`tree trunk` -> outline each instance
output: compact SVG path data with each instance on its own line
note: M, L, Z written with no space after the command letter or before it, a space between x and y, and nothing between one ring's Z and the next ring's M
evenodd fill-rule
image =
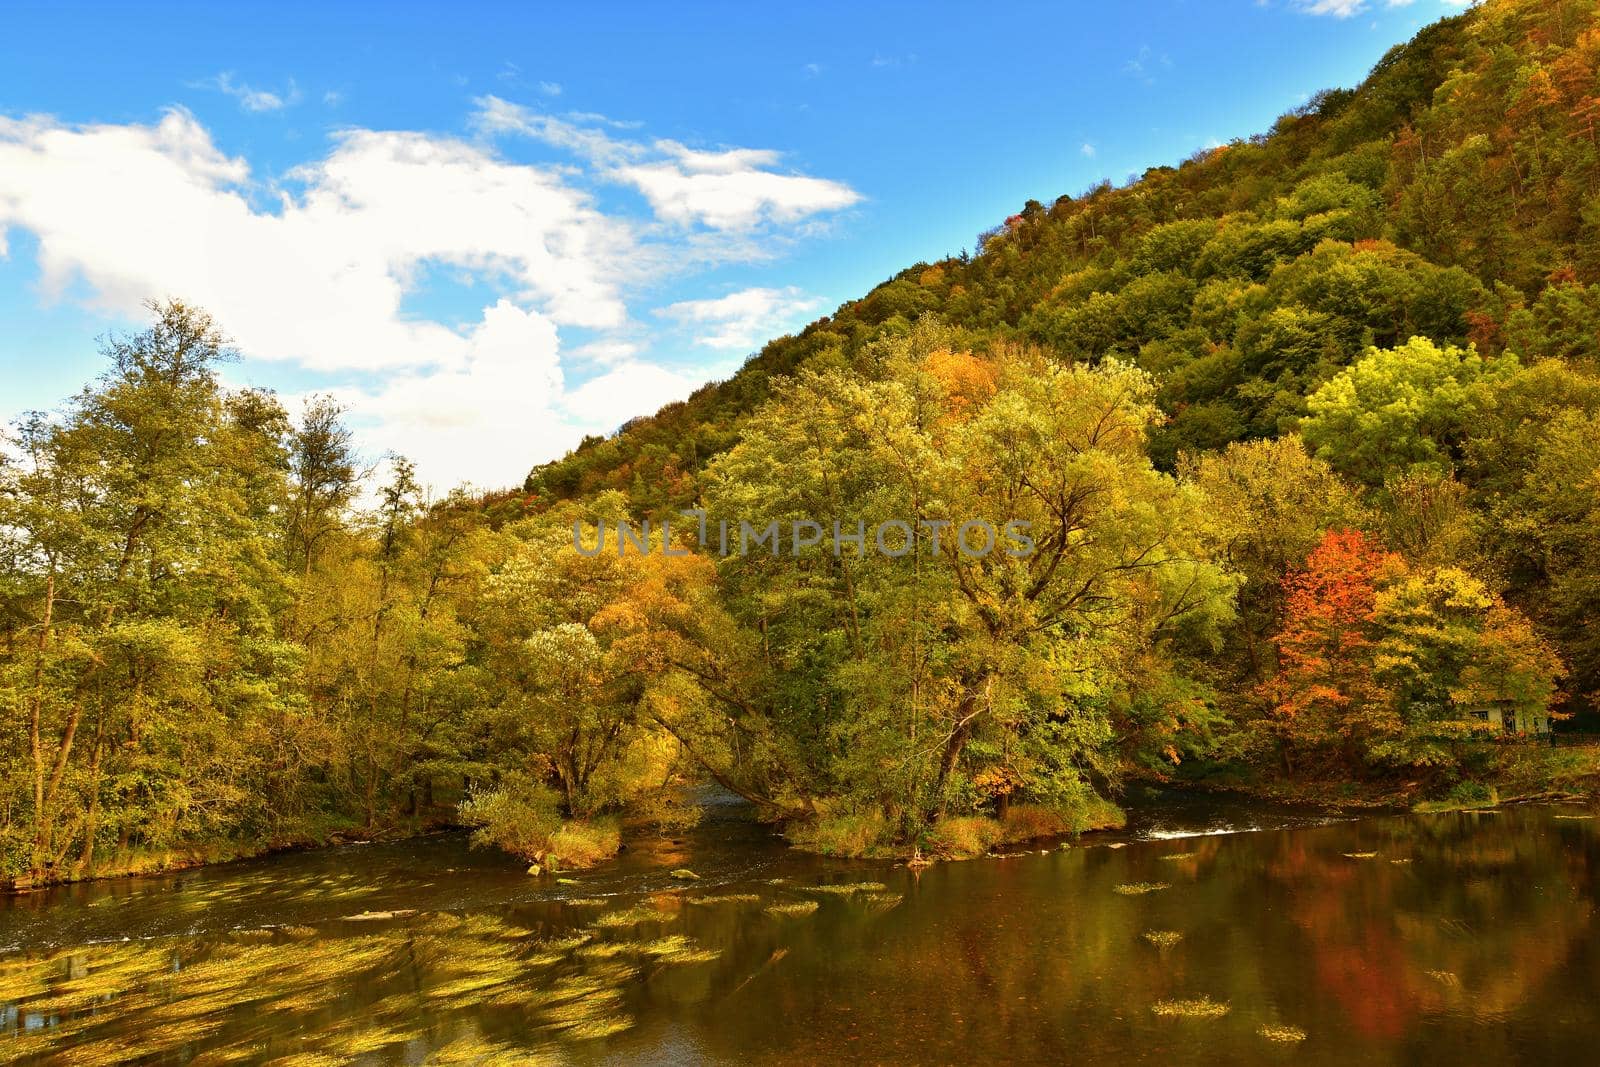
M78 864L79 876L87 876L91 871L95 853L100 805L99 789L103 754L103 725L97 725L89 772L90 784L90 802L84 829L84 846Z
M55 576L53 567L47 578L39 635L36 647L33 677L33 693L30 706L30 745L31 749L34 834L30 859L31 873L36 880L43 873L43 867L48 848L49 827L45 804L45 787L46 775L43 756L42 727L44 696L44 665L52 625L55 594Z
M971 734L974 722L984 709L980 701L988 686L984 684L967 688L957 709L957 721L945 744L934 788L934 819L942 818L946 811L947 803L946 789L949 776L957 765Z

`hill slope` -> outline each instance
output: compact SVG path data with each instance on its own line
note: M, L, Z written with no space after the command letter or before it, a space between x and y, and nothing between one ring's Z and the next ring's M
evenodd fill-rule
M931 314L967 332L975 350L1006 340L1040 343L1075 361L1117 356L1157 374L1168 422L1151 445L1158 463L1170 466L1180 452L1283 433L1305 413L1305 396L1372 345L1391 346L1417 334L1494 353L1509 347L1524 356L1600 357L1600 144L1600 32L1594 5L1580 0L1494 0L1429 27L1385 56L1358 89L1326 91L1262 135L1198 154L1176 167L1156 167L1125 187L1098 186L1081 197L1028 205L982 238L978 254L913 266L795 336L772 340L735 375L532 471L524 489L544 502L622 488L639 514L685 505L697 497L702 465L737 441L742 420L769 396L770 382L830 352L849 360L873 340Z

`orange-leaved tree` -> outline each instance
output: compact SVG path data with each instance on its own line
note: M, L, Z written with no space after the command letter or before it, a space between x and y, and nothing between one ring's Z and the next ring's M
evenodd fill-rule
M1385 573L1403 566L1399 558L1358 530L1329 530L1308 557L1304 568L1285 578L1286 618L1275 642L1279 660L1279 672L1262 687L1272 706L1269 720L1282 745L1284 760L1291 765L1295 751L1338 745L1345 758L1353 761L1357 741L1399 725L1373 677L1374 611L1378 581Z

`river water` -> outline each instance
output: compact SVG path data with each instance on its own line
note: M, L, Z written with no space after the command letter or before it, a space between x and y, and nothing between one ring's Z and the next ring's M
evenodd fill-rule
M638 838L618 860L565 880L529 877L521 865L454 835L292 854L161 877L103 882L0 900L0 1062L373 1064L1034 1063L1580 1064L1600 1058L1600 930L1596 921L1600 821L1591 809L1524 806L1493 813L1341 819L1226 800L1154 794L1132 797L1129 830L1008 856L909 870L891 863L841 862L791 851L733 804L716 804L702 826L675 839ZM677 868L692 868L699 881L674 880Z

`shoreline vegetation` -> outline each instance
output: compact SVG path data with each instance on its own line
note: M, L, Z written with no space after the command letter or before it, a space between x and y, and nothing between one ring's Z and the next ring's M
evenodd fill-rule
M1420 798L1415 784L1371 783L1354 789L1349 781L1297 782L1240 779L1223 774L1180 780L1150 777L1147 782L1179 792L1234 794L1269 803L1320 808L1331 812L1435 814L1493 809L1520 804L1581 803L1600 806L1600 753L1579 752L1548 776L1522 773L1507 783L1531 792L1503 794L1495 783L1478 786L1441 799ZM1088 834L1122 829L1127 814L1115 804L1101 800L1088 811L1069 816L1024 804L1010 810L1004 820L980 816L947 819L925 840L914 845L884 845L881 820L841 817L793 827L784 834L796 850L842 859L905 861L913 866L994 857L996 847L1075 841ZM141 855L38 885L0 883L0 894L25 894L60 885L133 877L150 877L290 853L381 841L400 841L432 834L472 830L458 821L444 819L407 828L395 827L371 837L347 830L331 833L325 838ZM625 827L615 820L602 820L598 826L565 821L531 850L505 845L477 827L474 841L531 861L529 873L536 876L586 869L616 857L632 834L654 832L659 828L647 822ZM1550 749L1524 747L1522 755L1536 757ZM687 870L673 873L685 881L699 877ZM1559 788L1541 788L1551 780L1563 783Z
M1595 750L1520 743L1556 732L1595 733L1600 682L1600 64L1600 10L1589 0L1490 0L1428 27L1384 57L1358 89L1323 91L1261 134L1047 204L1032 200L960 255L913 266L793 336L772 340L734 375L533 470L520 491L431 493L402 456L360 456L338 401L315 396L293 413L270 391L230 387L221 369L238 355L218 322L178 298L151 304L148 328L103 342L107 369L55 412L24 415L0 441L0 883L31 885L448 821L546 871L589 865L615 853L625 826L679 830L699 817L684 787L714 782L818 853L927 859L981 854L1012 841L1114 825L1122 785L1140 777L1335 804L1467 809L1519 798L1596 794ZM700 551L673 519L692 508L713 528L905 530L893 553L803 541L725 556ZM939 527L950 515L1028 532L1031 552L970 554ZM627 523L638 551L579 551Z

